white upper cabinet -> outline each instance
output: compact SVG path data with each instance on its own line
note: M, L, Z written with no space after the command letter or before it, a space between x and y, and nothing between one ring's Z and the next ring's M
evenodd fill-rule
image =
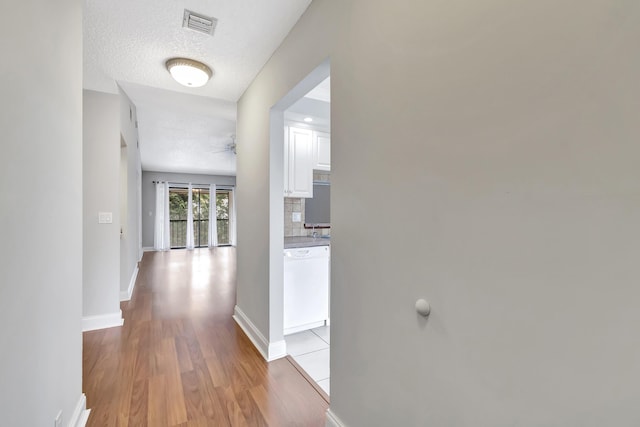
M313 169L326 171L330 171L331 159L331 153L330 134L323 132L313 132Z
M285 153L284 170L285 185L284 194L285 197L294 197L309 198L313 197L313 135L312 130L289 127L286 133L284 152Z

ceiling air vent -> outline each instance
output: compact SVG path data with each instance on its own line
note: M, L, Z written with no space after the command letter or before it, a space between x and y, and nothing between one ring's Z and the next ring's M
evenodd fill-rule
M195 13L186 9L184 11L183 23L183 27L191 29L195 31L210 35L214 33L218 20L215 18Z

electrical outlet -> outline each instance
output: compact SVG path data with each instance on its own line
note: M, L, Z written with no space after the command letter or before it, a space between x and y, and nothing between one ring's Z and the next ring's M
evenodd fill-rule
M56 417L54 421L54 427L62 427L62 410L60 410Z
M292 222L301 222L301 212L292 212Z

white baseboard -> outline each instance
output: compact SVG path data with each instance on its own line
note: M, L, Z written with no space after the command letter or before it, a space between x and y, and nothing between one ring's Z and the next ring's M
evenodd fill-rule
M284 335L288 335L296 333L319 327L325 326L325 321L321 321L317 322L309 323L308 324L293 326L295 327L284 328Z
M144 247L142 248L143 252L148 252L155 251L154 247Z
M280 341L269 343L264 336L240 308L236 305L234 309L234 315L233 317L236 322L246 334L257 349L266 361L272 361L286 356L286 343L284 339Z
M83 317L82 322L83 332L107 328L119 326L123 326L124 320L122 317L122 311L118 310L117 312L103 315L89 316Z
M327 411L326 416L326 422L325 427L346 427L346 426L332 411L330 407Z
M266 361L271 361L282 358L287 356L286 343L284 339L279 341L275 342L269 344L269 348L268 353L269 357Z
M131 299L134 287L135 287L137 277L139 270L138 263L136 263L128 288L126 291L120 291L120 301L128 301Z
M86 397L84 393L79 397L80 398L72 415L69 422L68 427L84 427L86 424L89 416L90 410L86 408Z

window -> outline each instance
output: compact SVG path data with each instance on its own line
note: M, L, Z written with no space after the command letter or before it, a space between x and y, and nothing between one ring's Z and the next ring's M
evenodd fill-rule
M188 188L170 188L169 192L170 230L170 246L172 249L177 248L186 248L188 205ZM208 247L208 241L209 189L193 188L192 193L193 226L194 236L194 247Z
M193 188L192 197L193 224L194 232L194 247L208 247L209 208L210 196L208 189Z
M170 245L171 249L185 248L187 240L188 196L188 188L171 187L169 192L170 236ZM208 243L210 198L209 189L205 188L192 188L192 202L194 242L194 247L207 247ZM221 189L216 191L216 222L218 237L218 245L231 245L230 234L230 190Z
M230 245L229 221L230 217L230 194L229 190L216 190L216 218L217 222L218 244L221 245Z

